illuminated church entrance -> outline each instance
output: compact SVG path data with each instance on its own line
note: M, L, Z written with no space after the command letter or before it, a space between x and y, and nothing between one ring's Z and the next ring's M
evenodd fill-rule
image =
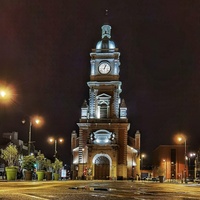
M109 179L110 164L109 159L104 156L102 156L98 157L95 161L95 174L94 179L106 180Z

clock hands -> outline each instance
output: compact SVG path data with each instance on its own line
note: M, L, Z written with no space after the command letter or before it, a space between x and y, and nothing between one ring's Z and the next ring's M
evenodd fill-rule
M100 64L99 69L100 73L105 74L106 74L110 71L110 67L109 64L105 63L101 63L103 64Z

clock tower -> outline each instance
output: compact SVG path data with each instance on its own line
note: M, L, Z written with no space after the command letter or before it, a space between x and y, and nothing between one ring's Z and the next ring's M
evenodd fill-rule
M107 25L103 25L102 28L102 40L101 40L97 43L96 47L97 48L92 50L92 53L90 53L91 59L91 68L90 77L91 81L118 81L119 79L119 70L120 62L119 60L120 54L115 46L115 44L111 39L111 26Z
M72 133L71 140L71 144L73 159L73 177L85 179L114 179L121 178L126 179L137 171L136 169L134 173L132 169L139 165L137 159L140 146L140 134L137 132L137 141L132 142L132 146L128 146L128 131L130 127L127 117L127 108L124 99L121 99L120 95L122 91L121 87L122 83L119 79L120 67L120 53L116 47L114 41L111 40L111 26L107 24L102 26L102 35L101 40L97 42L96 47L90 54L91 59L90 62L90 80L87 84L89 88L89 97L88 101L85 100L81 108L81 117L78 124L79 130L79 135L74 130ZM134 144L138 144L135 147Z

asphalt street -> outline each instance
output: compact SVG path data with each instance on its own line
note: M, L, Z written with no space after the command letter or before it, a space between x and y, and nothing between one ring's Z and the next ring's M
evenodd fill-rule
M68 181L26 181L0 182L0 200L18 200L32 200L36 199L41 200L63 199L70 200L98 200L102 199L111 200L121 200L125 199L127 200L131 199L144 200L188 200L196 200L200 199L200 184L195 184L191 183L187 184L173 183L144 182L140 181L136 182L126 181Z

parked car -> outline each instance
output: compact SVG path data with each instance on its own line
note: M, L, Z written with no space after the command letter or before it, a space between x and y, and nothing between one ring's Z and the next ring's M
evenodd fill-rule
M200 178L196 178L195 180L194 178L194 182L200 184Z
M152 178L150 177L146 177L146 179L144 180L148 181L152 181Z
M159 181L159 177L146 177L145 180L148 181L155 181L153 182Z
M159 177L154 177L153 176L152 181L156 181L154 182L159 181Z
M185 180L188 182L194 182L194 178L190 177L189 177Z
M146 177L142 177L141 180L146 180L148 178Z

